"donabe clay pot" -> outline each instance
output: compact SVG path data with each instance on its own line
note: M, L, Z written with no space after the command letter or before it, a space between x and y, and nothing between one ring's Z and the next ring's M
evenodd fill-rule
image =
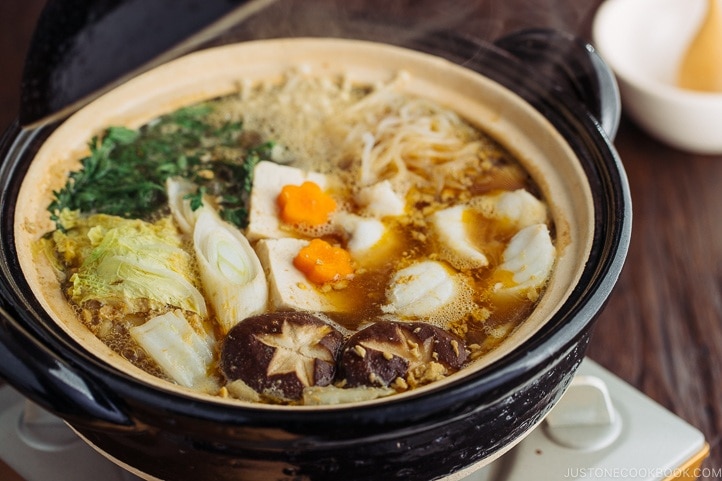
M479 43L455 43L454 57L473 51L464 67L435 55L371 42L331 39L280 39L233 44L194 53L139 76L89 104L59 125L28 131L13 128L3 137L0 206L2 320L0 324L0 373L24 394L66 420L87 443L143 478L171 480L315 480L399 478L411 481L463 476L503 454L540 423L566 389L584 355L594 321L621 270L629 240L631 220L629 193L621 164L600 125L582 101L534 82L527 64L497 47ZM184 105L233 92L238 81L275 78L299 64L322 75L342 72L359 81L387 81L403 69L409 75L406 91L444 103L491 135L516 155L549 200L556 229L559 257L549 287L533 314L498 350L442 381L381 400L326 407L299 407L258 405L197 394L159 380L135 368L92 336L73 316L50 269L33 254L31 243L52 228L45 210L53 190L61 186L88 139L108 125L137 126ZM437 38L418 49L438 53L449 39Z

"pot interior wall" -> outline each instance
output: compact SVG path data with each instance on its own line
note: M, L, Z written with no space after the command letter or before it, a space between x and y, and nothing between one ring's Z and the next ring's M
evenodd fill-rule
M53 191L62 188L69 170L78 168L80 158L87 154L87 141L112 124L136 127L182 106L235 92L240 82L280 79L290 69L299 69L321 75L343 74L357 82L389 82L402 72L407 76L403 85L406 92L429 98L451 108L489 134L511 151L531 174L550 205L556 232L557 264L547 289L531 317L496 350L443 382L450 382L497 360L534 335L569 295L576 284L591 248L594 223L591 190L574 152L543 116L512 92L476 73L439 58L386 45L355 41L315 39L285 39L240 43L197 52L144 74L101 97L72 116L54 131L40 149L28 171L18 196L15 222L16 246L22 270L31 288L44 308L56 323L88 351L124 372L169 391L187 392L181 388L158 380L134 367L99 341L78 321L62 294L55 273L45 258L33 249L34 241L53 228L47 210ZM439 387L439 382L421 390Z

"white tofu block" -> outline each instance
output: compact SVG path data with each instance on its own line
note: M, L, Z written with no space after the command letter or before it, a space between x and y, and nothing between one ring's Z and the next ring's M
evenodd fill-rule
M254 178L250 201L249 223L246 232L246 237L251 241L266 238L272 238L293 237L292 232L282 229L282 223L279 218L279 210L277 204L277 197L285 185L300 185L306 181L312 181L324 190L329 189L331 183L328 176L314 172L307 172L297 168L281 165L268 161L260 161L254 169Z
M312 283L293 264L293 260L301 249L308 244L307 240L291 238L281 238L277 239L263 239L258 241L256 245L256 251L269 281L270 295L270 301L273 308L277 310L297 310L321 312L335 312L340 310L332 301L330 297L322 292Z

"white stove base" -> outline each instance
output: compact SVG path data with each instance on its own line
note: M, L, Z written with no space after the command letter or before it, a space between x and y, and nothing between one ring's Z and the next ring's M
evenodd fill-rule
M518 481L530 479L545 481L574 479L658 481L683 476L683 466L705 449L706 441L700 432L589 359L585 359L578 372L575 382L544 422L515 447L496 461L469 474L459 481ZM4 387L0 389L0 458L26 481L136 481L140 479L115 465L83 442L63 423L27 402L11 388Z
M647 481L659 481L677 478L692 479L693 471L687 472L685 467L689 461L706 452L707 444L701 432L589 359L585 359L577 372L577 379L582 378L595 384L600 379L606 387L609 398L612 419L605 418L601 408L583 392L574 392L576 387L589 388L587 382L571 387L543 423L512 450L500 459L468 477L463 481L501 481L587 479L598 481L624 480ZM579 410L579 401L586 400L587 410Z

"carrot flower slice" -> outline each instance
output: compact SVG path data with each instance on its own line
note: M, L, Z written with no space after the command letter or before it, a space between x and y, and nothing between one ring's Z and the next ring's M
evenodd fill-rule
M290 184L283 187L277 199L277 203L279 207L281 220L287 224L296 225L320 226L328 222L330 214L336 209L336 203L334 199L313 182L307 181L300 185L294 185Z
M354 272L351 256L347 251L339 247L334 246L323 240L319 239L312 239L309 244L301 249L293 261L294 266L302 272L308 280L316 284L321 285L330 282L334 282L349 278Z

